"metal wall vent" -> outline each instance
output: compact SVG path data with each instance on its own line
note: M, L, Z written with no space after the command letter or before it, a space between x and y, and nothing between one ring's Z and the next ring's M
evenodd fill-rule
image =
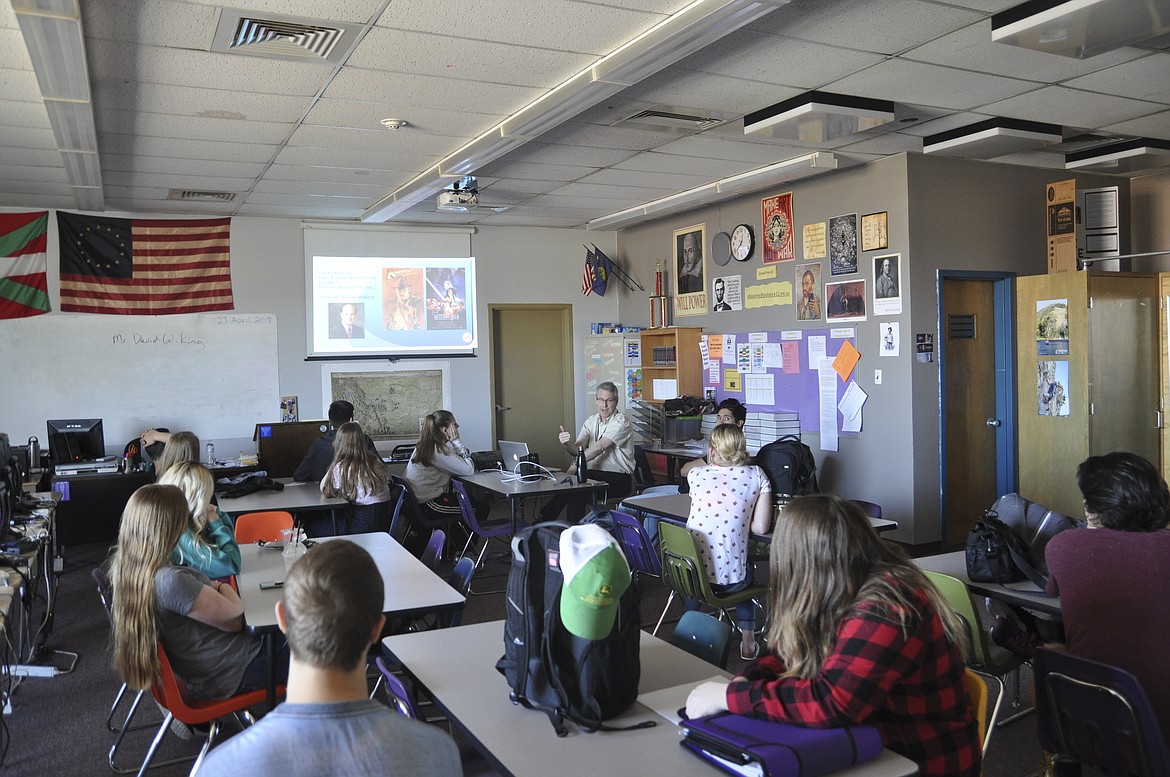
M351 47L361 26L324 20L272 14L267 14L262 19L251 12L235 9L222 9L210 50L226 53L243 54L273 58L337 64Z
M723 123L723 119L712 117L669 112L651 109L640 112L617 124L619 125L630 124L645 125L679 130L680 129L702 131Z
M976 339L976 317L972 314L952 314L948 316L948 338L951 340L971 340Z
M171 189L168 194L167 199L172 200L201 201L232 201L236 196L234 192Z

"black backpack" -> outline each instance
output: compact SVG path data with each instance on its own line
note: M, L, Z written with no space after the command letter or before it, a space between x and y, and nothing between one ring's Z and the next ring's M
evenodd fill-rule
M801 442L799 437L794 435L786 435L762 447L755 458L755 463L764 470L769 479L774 496L784 495L791 496L819 493L816 475L816 463L810 448Z
M507 586L504 655L496 665L509 684L512 703L546 712L558 736L569 734L564 719L571 719L582 731L615 730L602 722L620 714L635 701L640 678L640 587L635 579L619 599L619 612L610 635L602 640L587 640L573 635L564 627L559 614L563 579L559 564L560 534L568 526L550 522L520 530L512 541L512 565ZM644 728L655 724L650 720L627 728Z

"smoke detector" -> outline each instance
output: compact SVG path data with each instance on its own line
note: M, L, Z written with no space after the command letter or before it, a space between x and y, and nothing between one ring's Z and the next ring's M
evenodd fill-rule
M385 128L392 131L397 130L408 125L408 121L402 119L392 118L387 118L380 121Z

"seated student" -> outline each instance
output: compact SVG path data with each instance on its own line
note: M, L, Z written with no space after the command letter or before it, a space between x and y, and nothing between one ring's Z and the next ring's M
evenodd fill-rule
M1170 670L1162 653L1170 643L1170 601L1165 594L1170 582L1170 491L1155 466L1144 458L1126 451L1087 458L1077 469L1077 484L1083 495L1087 530L1069 530L1056 535L1044 548L1049 574L1048 592L1060 596L1068 652L1122 668L1134 674L1146 690L1170 742Z
M731 593L748 587L752 583L751 567L748 562L750 533L765 534L770 530L773 513L770 483L764 471L749 462L744 435L736 425L722 424L712 430L709 453L710 465L693 468L688 476L691 496L687 527L695 535L706 572L716 593ZM740 656L748 660L756 658L758 651L755 633L756 617L754 601L748 600L735 606L741 636ZM687 599L684 603L686 610L699 610L699 600Z
M886 747L916 762L926 777L978 777L982 758L975 719L963 683L965 626L936 589L898 547L882 542L860 508L832 494L793 499L775 528L771 548L771 619L766 653L730 682L700 683L688 697L686 711L691 718L723 711L816 727L869 724L878 728Z
M231 519L210 502L214 491L214 479L209 469L198 462L182 461L174 464L157 480L161 484L177 486L184 493L188 507L188 522L172 554L172 563L190 567L199 571L211 578L221 578L240 573L240 551L234 537L234 525Z
M369 698L365 669L368 648L380 638L384 622L382 579L374 562L366 551L350 542L322 542L297 561L286 576L282 599L276 605L277 620L292 650L286 700L255 725L213 749L197 773L199 777L250 775L311 776L334 774L392 777L445 777L462 775L461 759L454 741L442 730L405 717Z
M446 410L438 410L425 417L420 438L405 470L404 477L409 483L423 511L434 519L445 519L461 513L457 498L450 488L451 475L471 475L475 471L470 452L459 438L459 426L453 414ZM483 520L488 515L489 505L474 499L472 504L478 519Z
M391 495L388 470L380 457L370 452L366 444L366 436L357 422L347 422L338 427L334 443L334 456L330 466L320 483L320 489L326 497L346 498L350 506L347 533L388 532L391 516ZM312 536L321 536L321 532L310 529Z
M747 408L736 398L726 398L717 406L717 425L728 424L734 425L742 430L746 421ZM686 463L679 470L680 481L686 482L687 475L695 466L702 466L708 463L707 457L703 457ZM686 493L686 489L680 488L680 493Z
M142 444L150 450L156 450L150 446L160 443L164 446L160 455L153 455L155 479L159 478L170 466L179 461L200 461L200 443L198 438L193 432L183 431L172 433L153 428L145 431L141 438Z
M333 460L334 454L334 441L337 429L343 424L352 421L354 417L354 405L346 400L338 400L331 403L328 410L329 432L314 440L302 461L293 472L293 479L298 482L318 483L323 479ZM375 445L367 435L365 439L367 447L374 456L378 455Z
M584 450L589 478L606 482L609 486L607 499L619 499L630 494L633 482L632 477L635 467L633 433L632 423L617 409L618 391L614 383L606 381L598 385L595 396L598 413L587 418L576 439L561 425L558 440L567 454L575 458L580 450ZM541 512L542 520L555 520L568 504L572 504L583 513L583 509L577 506L584 498L559 494L549 500Z
M175 673L185 681L192 696L210 700L227 698L245 690L268 687L269 667L260 637L243 632L243 604L231 583L212 581L200 571L170 562L180 537L187 528L189 510L185 496L176 486L152 484L140 488L130 497L121 519L117 546L111 562L113 664L129 687L135 690L148 689L160 674L156 645L163 644ZM287 676L287 646L278 653L276 671L278 683Z

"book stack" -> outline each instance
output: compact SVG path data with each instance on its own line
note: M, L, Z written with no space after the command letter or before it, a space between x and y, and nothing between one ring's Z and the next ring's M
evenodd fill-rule
M675 346L653 346L652 351L652 363L656 366L672 366L676 364L676 350Z
M794 412L753 412L749 411L745 422L744 431L749 451L754 454L761 447L786 435L794 435L799 438L801 431L799 416Z

